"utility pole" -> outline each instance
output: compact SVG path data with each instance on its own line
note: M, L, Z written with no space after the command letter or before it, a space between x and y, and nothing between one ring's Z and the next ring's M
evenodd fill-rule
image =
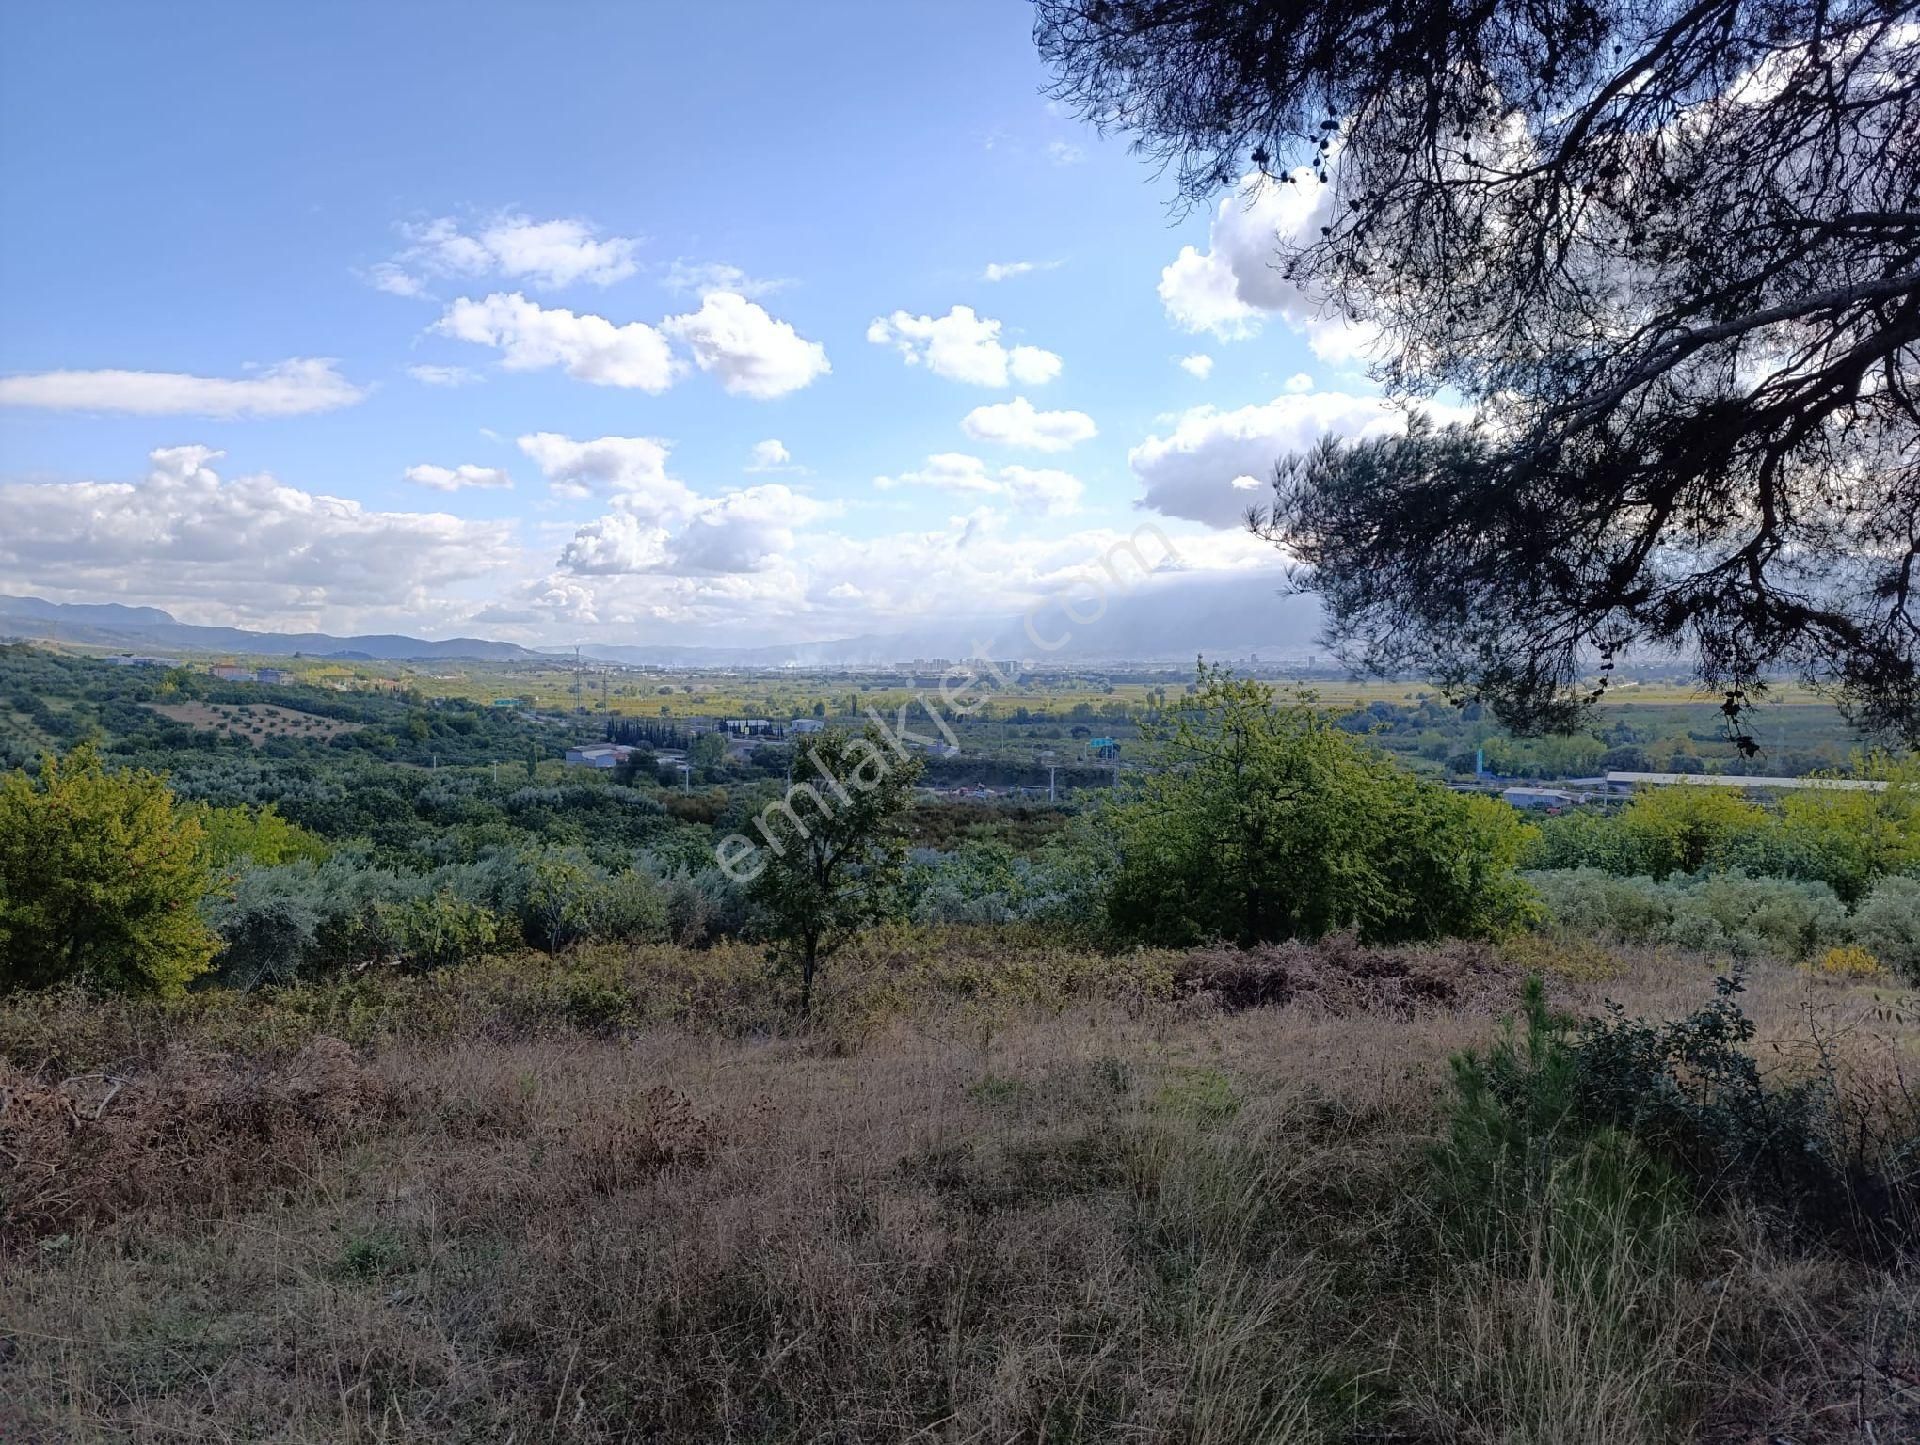
M572 690L573 695L574 711L576 715L582 710L581 673L581 650L577 644Z

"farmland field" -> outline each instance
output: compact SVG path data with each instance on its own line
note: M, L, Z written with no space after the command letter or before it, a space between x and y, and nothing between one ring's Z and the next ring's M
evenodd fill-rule
M192 703L151 704L152 710L169 720L202 730L243 738L258 746L277 738L327 741L336 736L360 730L365 724L337 720L274 705Z

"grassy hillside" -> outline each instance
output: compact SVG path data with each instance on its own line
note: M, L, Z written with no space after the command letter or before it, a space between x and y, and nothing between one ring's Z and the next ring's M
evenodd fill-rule
M1441 1162L1458 1117L1448 1055L1493 1041L1521 979L1515 959L1478 944L1382 953L1336 943L1247 955L1077 955L967 933L870 939L835 977L816 1026L797 1032L747 949L611 951L165 1004L39 996L0 1006L7 1097L0 1182L10 1209L0 1304L8 1440L1466 1441L1895 1440L1920 1427L1920 1277L1903 1259L1796 1232L1750 1201L1676 1207L1658 1190L1611 1194L1580 1170L1553 1207L1483 1196L1464 1229ZM1745 997L1772 1078L1814 1070L1819 1036L1863 1130L1898 1114L1917 1032L1884 995L1763 965ZM1590 1014L1606 996L1656 1018L1686 1014L1707 994L1711 968L1698 959L1535 953L1561 1006Z

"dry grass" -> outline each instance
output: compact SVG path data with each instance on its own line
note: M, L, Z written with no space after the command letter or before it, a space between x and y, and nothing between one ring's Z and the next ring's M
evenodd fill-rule
M893 982L863 990L854 1033L701 1032L684 1019L612 1031L474 1005L448 1027L369 1030L358 1048L315 1042L317 1010L248 1030L228 1011L125 1017L95 1036L126 1082L93 1123L96 1080L48 1089L90 1035L51 1004L32 1016L58 1050L0 1029L17 1099L33 1094L50 1134L0 1139L15 1156L56 1161L63 1209L0 1259L0 1440L1462 1441L1895 1440L1915 1424L1920 1294L1913 1275L1780 1248L1751 1220L1684 1221L1656 1240L1615 1229L1573 1269L1547 1237L1514 1269L1448 1252L1424 1190L1424 1151L1438 1129L1450 1051L1484 1041L1494 1024L1479 985L1441 998L1387 964L1283 958L1285 1004L1229 1009L1230 958L1160 961L1142 973L1167 987L1116 988L1101 974L1075 997L982 987L980 958L935 970L946 985L900 1005L901 958L864 961ZM1911 1043L1910 1025L1874 1015L1871 993L1781 969L1755 976L1751 1011L1789 1053L1826 1028L1867 1060ZM1640 958L1606 981L1562 984L1566 1002L1622 997L1647 1013L1682 1013L1700 1001L1706 969ZM1494 979L1483 953L1412 973ZM110 1117L119 1152L92 1152Z

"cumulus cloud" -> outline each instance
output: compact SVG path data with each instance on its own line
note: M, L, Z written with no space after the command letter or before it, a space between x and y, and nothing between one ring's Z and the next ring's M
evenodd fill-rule
M671 386L681 369L664 335L640 321L617 325L603 317L557 308L544 308L519 293L496 293L478 301L463 297L453 303L434 329L451 338L493 347L501 352L501 364L509 370L534 370L560 366L571 376L593 384L638 389L657 394Z
M1315 182L1310 171L1295 171L1292 184L1246 177L1239 192L1222 199L1212 219L1206 251L1187 245L1163 271L1158 290L1169 319L1186 331L1211 333L1222 340L1241 340L1258 333L1268 315L1279 315L1295 332L1304 334L1315 353L1328 361L1349 362L1363 357L1375 340L1370 330L1348 322L1287 279L1277 259L1281 246L1313 240L1332 217L1333 187Z
M1081 481L1067 472L1051 469L1034 469L1013 465L992 469L978 457L960 453L940 453L929 456L923 467L894 476L877 476L873 484L882 491L905 487L922 487L953 494L1005 498L1019 509L1056 515L1075 511L1085 488Z
M1008 402L975 407L962 421L963 431L976 440L1046 452L1064 451L1098 434L1093 418L1083 412L1070 410L1039 411L1023 396Z
M427 385L443 387L457 387L480 381L479 374L465 367L454 365L420 364L407 367L407 374L415 380Z
M796 529L829 514L831 508L782 484L765 484L694 502L679 528L646 520L629 512L616 512L580 527L560 552L560 569L577 576L612 576L656 573L684 576L726 576L761 572L773 567L794 550Z
M1214 365L1214 360L1210 355L1203 353L1195 353L1180 358L1178 364L1184 371L1203 381L1209 377Z
M562 550L560 561L563 568L580 575L612 575L645 572L665 561L668 532L664 527L647 523L630 512L610 514L580 527Z
M831 370L823 346L800 337L791 324L772 318L762 307L738 294L712 291L703 297L699 311L666 319L661 330L688 345L700 370L718 375L727 391L763 399L773 399L804 387Z
M665 319L657 329L640 321L617 324L601 316L542 306L519 293L495 293L482 300L459 297L433 328L442 335L498 349L503 366L513 371L557 367L588 383L661 393L686 371L686 362L673 353L672 340L686 345L699 369L716 375L729 392L768 400L803 387L830 369L822 346L799 337L791 325L777 320L756 304L730 292L708 293L698 311Z
M374 266L366 275L372 285L391 294L413 297L428 295L424 277L471 278L498 275L556 289L580 282L605 287L636 273L636 240L603 234L590 222L576 217L537 221L523 214L502 213L470 230L451 216L420 223L404 223L398 228L409 245L392 259Z
M295 359L274 364L251 376L236 379L205 377L181 373L120 370L57 371L0 378L0 405L152 415L200 415L220 418L301 415L338 409L361 401L370 389L354 385L339 374L333 359Z
M795 528L806 525L829 513L827 506L782 484L764 484L728 494L703 506L674 540L669 569L684 574L732 574L764 571L794 550Z
M445 590L468 580L505 577L518 559L510 522L463 520L446 514L374 511L355 501L299 490L263 473L224 480L213 466L224 454L203 445L155 449L144 482L0 483L0 581L15 588L82 596L149 600L180 608L197 620L281 626L328 626L345 631L362 621L427 620L459 614Z
M1129 451L1128 462L1143 486L1140 505L1170 516L1190 519L1221 528L1237 528L1249 506L1264 503L1275 464L1285 455L1305 449L1327 433L1356 439L1404 431L1405 415L1383 398L1331 392L1285 394L1268 403L1224 411L1205 405L1181 414L1168 436L1150 436ZM1429 407L1439 421L1457 419L1461 413Z
M557 433L543 432L518 437L518 447L538 466L555 496L573 501L595 495L611 496L618 508L655 522L689 513L699 503L696 494L681 481L668 475L669 444L657 438L608 436L582 442Z
M1199 637L1218 637L1221 618L1237 619L1255 647L1268 645L1265 619L1278 583L1273 549L1244 533L1201 533L1194 524L1154 519L1138 534L1131 526L1065 532L1026 524L994 494L961 493L964 506L935 522L877 535L851 536L831 528L791 526L793 546L760 551L777 537L744 548L745 557L702 559L703 545L720 537L691 537L680 548L669 538L664 557L638 552L643 571L576 573L560 568L516 591L509 605L547 618L542 632L593 626L620 640L671 632L673 642L738 647L747 634L758 640L828 639L915 627L913 649L965 651L983 639L1021 651L1020 612L1082 578L1111 576L1104 565L1116 558L1135 595L1115 597L1109 616L1083 630L1119 656L1144 637L1163 655L1182 653ZM696 571L701 560L754 563L750 571ZM776 499L765 496L733 502L733 508L759 512Z
M754 443L746 470L750 472L768 472L788 469L791 462L791 453L779 439L770 438Z
M429 489L450 492L466 489L507 489L513 486L511 477L504 469L482 467L474 464L464 464L451 468L430 464L421 464L407 468L404 474L406 480Z
M1003 388L1011 381L1029 385L1042 384L1058 376L1063 366L1059 355L1029 345L1005 346L1000 339L1001 321L978 316L971 307L954 305L944 317L914 316L902 309L870 323L866 336L873 344L892 345L909 364L923 364L940 376L974 385Z

